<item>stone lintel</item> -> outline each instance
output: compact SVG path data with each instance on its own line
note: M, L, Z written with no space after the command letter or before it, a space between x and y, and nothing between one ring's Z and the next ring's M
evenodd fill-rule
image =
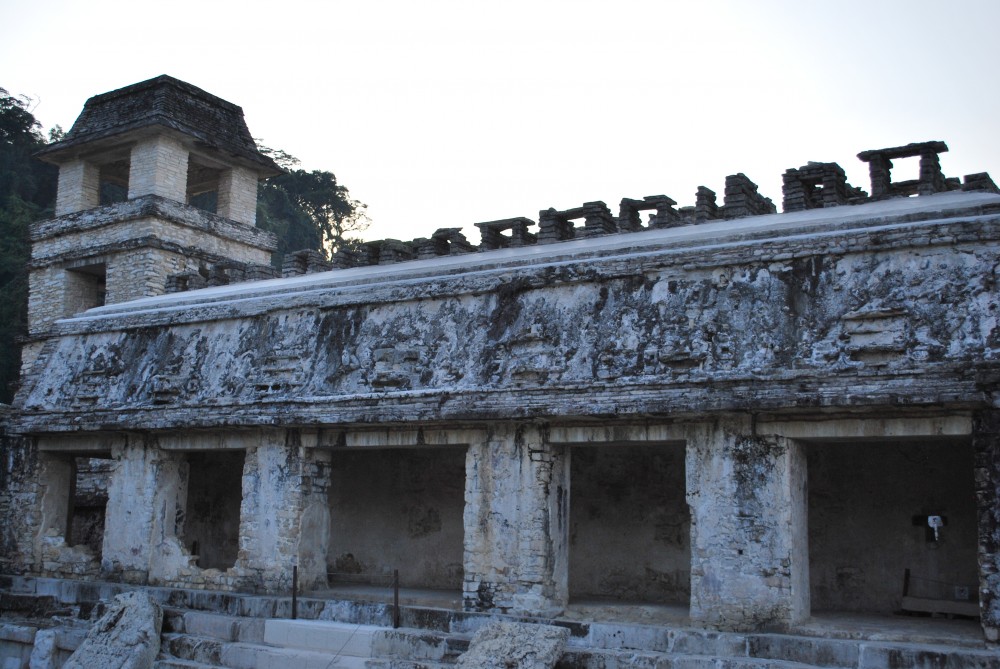
M326 448L387 448L410 447L449 447L458 446L463 447L476 443L480 443L487 438L488 430L484 428L448 429L444 428L423 428L408 429L352 430L325 431L317 445Z
M883 158L890 159L920 156L927 153L943 153L949 150L947 144L942 141L927 141L929 142L911 143L900 146L862 151L856 155L861 161L866 162Z
M935 417L886 418L855 418L827 419L811 421L775 421L759 422L756 427L758 434L772 434L806 441L810 440L865 439L881 439L927 437L960 437L972 435L972 414L964 413Z
M537 240L536 234L528 231L529 227L536 224L533 220L523 217L517 217L492 221L475 223L474 225L480 229L481 239L480 247L484 250L491 250L510 247L519 247L534 244ZM509 237L501 234L509 230L511 233Z

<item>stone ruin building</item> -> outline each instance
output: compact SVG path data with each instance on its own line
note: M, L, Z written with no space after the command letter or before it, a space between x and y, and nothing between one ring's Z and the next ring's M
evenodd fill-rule
M1000 195L987 173L947 179L937 158L948 146L937 141L860 153L871 170L871 194L851 185L836 163L812 162L784 174L782 215L743 173L726 178L722 202L705 186L688 207L664 195L624 198L616 214L604 202L477 224L479 246L451 227L411 242L384 240L329 259L312 250L288 255L280 272L269 264L276 239L254 225L257 182L280 171L254 144L239 107L165 75L90 99L67 137L40 155L60 168L56 215L31 229L29 326L20 391L5 415L0 567L5 588L30 583L105 583L286 596L295 577L303 597L341 582L382 587L397 569L403 587L459 592L462 612L556 619L574 603L594 600L677 607L692 626L724 631L790 629L816 612L891 613L905 604L979 616L984 641L1000 640ZM920 160L919 180L892 182L892 160Z

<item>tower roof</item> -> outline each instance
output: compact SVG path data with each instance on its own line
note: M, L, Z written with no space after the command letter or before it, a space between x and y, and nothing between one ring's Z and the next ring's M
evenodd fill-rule
M170 128L195 139L199 146L254 163L266 174L276 174L281 171L274 161L259 152L244 119L242 108L183 81L166 75L161 76L92 97L86 102L83 110L64 139L43 149L38 156L53 162L84 144L91 144L155 126Z

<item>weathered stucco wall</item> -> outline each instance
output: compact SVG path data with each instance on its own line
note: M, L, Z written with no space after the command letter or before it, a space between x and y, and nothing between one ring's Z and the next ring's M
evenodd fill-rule
M330 518L328 565L334 581L356 581L384 585L390 582L394 568L399 570L400 584L405 587L424 587L460 590L462 586L464 488L466 452L464 448L424 448L350 451L342 449L332 454L331 465Z
M467 458L464 517L465 539L463 564L465 568L463 589L465 607L472 610L560 611L568 600L569 457L567 447L549 443L543 429L531 425L495 424L483 441L470 445Z
M912 572L911 595L942 599L954 599L954 585L965 586L974 600L978 581L976 560L977 534L976 500L973 491L973 452L968 440L961 442L931 442L833 443L808 445L810 574L813 611L866 611L890 613L900 610L905 568ZM940 514L947 520L938 542L929 542L926 524L914 525L914 518Z
M570 599L606 597L637 602L666 602L687 604L690 594L690 515L685 497L685 453L683 444L659 444L647 446L618 445L573 448L571 452L569 578Z
M981 619L986 638L994 643L1000 641L1000 409L978 411L973 420L973 443L975 462L975 491L979 521L979 547L978 552Z
M809 615L806 463L801 444L782 437L756 435L749 418L734 416L690 428L687 451L687 499L691 509L692 541L690 616L692 620L728 628L751 629L774 621L797 622Z
M9 432L8 421L10 416L9 407L0 405L0 520L0 573L30 572L38 567L34 547L34 539L41 522L38 501L45 483L39 477L41 462L33 439L14 435Z
M886 402L917 404L981 400L975 366L1000 357L1000 332L994 305L1000 265L1000 217L981 216L947 221L908 221L871 227L708 246L668 246L655 250L572 260L558 254L580 244L553 245L552 257L512 266L503 254L453 273L393 282L392 275L345 269L325 276L330 285L261 282L263 297L235 300L225 295L191 306L165 297L119 311L109 307L59 326L63 333L35 363L23 391L24 424L50 430L120 423L156 427L216 423L223 414L229 422L259 423L275 414L258 406L278 407L285 422L390 421L531 416L630 415L664 411L689 413L728 409L878 405ZM267 297L268 285L289 287L289 292Z

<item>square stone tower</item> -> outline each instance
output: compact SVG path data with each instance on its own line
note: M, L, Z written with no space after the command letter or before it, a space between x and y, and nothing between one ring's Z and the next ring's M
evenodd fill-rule
M272 234L255 227L258 180L280 173L280 167L258 151L239 107L184 82L165 75L90 98L66 137L43 150L38 157L60 167L55 218L37 223L31 230L32 250L29 284L29 340L23 355L26 370L55 321L93 307L164 293L168 276L188 272L204 272L216 262L234 262L252 266L266 266L276 245Z

